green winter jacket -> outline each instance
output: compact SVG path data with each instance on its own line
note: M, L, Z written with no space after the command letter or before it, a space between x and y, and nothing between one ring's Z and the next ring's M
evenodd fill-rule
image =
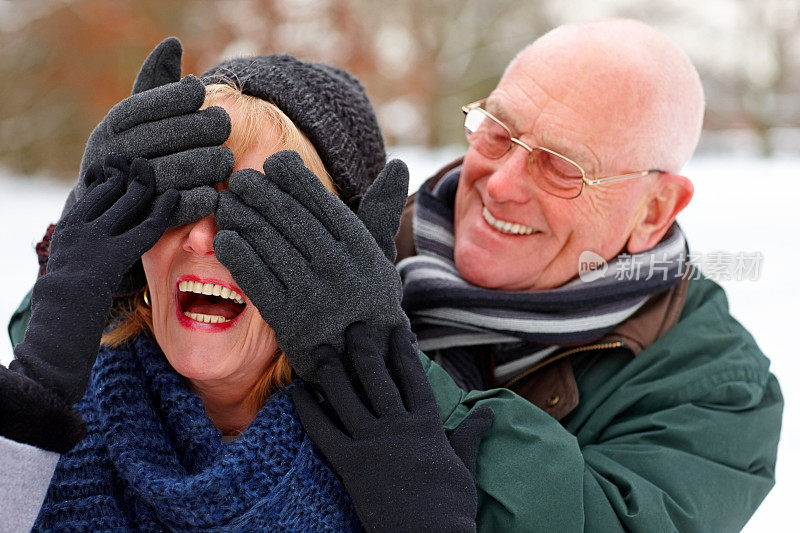
M768 372L769 362L748 332L730 316L724 291L713 282L703 279L690 282L688 294L679 322L638 356L623 348L586 353L573 362L580 398L578 406L560 423L527 400L505 389L464 393L440 367L422 355L426 372L435 392L446 429L453 430L476 406L489 405L495 413L494 423L480 445L476 475L479 498L478 527L480 531L656 531L733 531L741 529L774 484L774 473L783 402L777 380ZM21 340L26 322L24 302L9 328L14 344Z
M446 429L454 429L472 408L486 404L494 409L494 424L481 443L476 476L479 493L478 528L482 531L655 531L734 531L741 530L773 485L783 402L777 379L769 373L769 362L750 335L729 313L724 291L711 280L691 280L683 311L677 324L638 356L623 348L586 354L573 363L581 402L561 423L514 393L501 389L464 393L436 364L426 361L428 377L436 392Z

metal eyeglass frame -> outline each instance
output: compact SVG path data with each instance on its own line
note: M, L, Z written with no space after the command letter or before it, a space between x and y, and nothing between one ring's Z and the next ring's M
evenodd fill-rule
M582 192L585 185L595 185L601 183L623 179L642 177L655 173L665 173L665 171L658 169L650 169L618 175L595 178L587 178L586 173L582 167L575 161L559 153L545 147L539 146L532 146L513 136L511 130L505 124L482 107L486 103L486 98L481 100L461 106L465 116L472 110L477 110L499 125L508 133L510 141L508 150L502 155L494 158L481 154L491 159L498 159L504 155L516 144L532 154L535 149L542 150L565 160L574 165L581 171L581 187L575 196L565 197L560 196L544 189L547 193L562 199L573 199L579 197Z

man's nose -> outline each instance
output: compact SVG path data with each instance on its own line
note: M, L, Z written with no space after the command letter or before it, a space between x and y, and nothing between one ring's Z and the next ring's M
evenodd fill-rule
M200 256L214 255L213 246L213 240L219 230L214 215L212 214L192 224L192 226L183 245L185 250Z
M535 185L527 165L529 153L521 147L515 145L510 152L498 165L489 177L486 190L489 196L497 202L503 202L526 203L533 197Z

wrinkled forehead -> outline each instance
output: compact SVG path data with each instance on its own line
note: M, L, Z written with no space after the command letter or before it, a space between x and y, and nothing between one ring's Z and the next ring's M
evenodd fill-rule
M597 165L626 150L631 150L625 157L630 158L646 144L657 141L650 126L664 105L658 85L663 80L657 71L658 66L646 51L637 51L614 41L597 40L584 42L579 35L572 34L563 38L537 41L516 58L508 68L486 106L519 134L533 134L532 140L583 162L588 166Z

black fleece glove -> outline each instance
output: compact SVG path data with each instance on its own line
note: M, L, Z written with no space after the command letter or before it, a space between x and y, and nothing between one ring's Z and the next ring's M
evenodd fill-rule
M104 164L91 166L84 177L85 194L59 222L53 234L47 271L34 285L32 300L32 316L23 342L16 347L10 369L30 378L68 402L73 404L83 396L98 350L99 342L111 309L113 291L119 284L123 275L162 235L179 196L176 190L168 190L154 201L156 187L153 169L145 159L136 159L130 166L124 156L112 155L106 158Z
M72 449L86 435L86 428L80 413L57 396L32 380L0 365L0 435L11 440L62 454Z
M249 168L238 172L230 178L230 189L222 192L216 215L220 230L214 241L215 254L258 309L262 317L275 331L278 342L298 375L308 381L314 381L316 365L313 355L315 347L326 344L341 352L344 348L344 331L351 324L362 320L375 328L376 341L385 354L390 332L398 327L409 327L408 319L400 306L402 288L400 278L388 255L394 256L393 239L406 198L409 173L401 161L389 162L365 195L358 217L333 194L326 190L316 175L306 168L297 153L283 150L268 158L263 165L265 175Z
M292 395L303 426L342 479L365 529L379 532L410 531L476 531L477 496L473 474L477 452L482 436L491 425L493 413L489 407L480 407L463 421L448 441L444 431L435 398L419 359L413 334L403 327L392 332L387 359L374 341L374 330L359 322L347 329L347 351L342 358L333 347L326 345L317 348L314 355L322 362L316 375L329 404L322 403L305 387L292 388ZM344 364L353 365L358 384L352 383Z
M131 159L139 157L148 159L154 168L156 194L161 194L170 189L180 190L180 200L170 219L170 226L183 224L198 220L214 212L218 196L212 185L228 178L235 166L231 151L226 147L219 146L228 138L230 131L230 118L221 107L212 107L198 112L205 98L205 86L200 80L190 75L180 79L182 50L180 42L173 37L165 40L154 49L145 61L136 79L131 96L114 106L90 135L81 164L81 177L91 165L102 162L109 153L119 153ZM85 193L81 180L70 193L62 215Z

